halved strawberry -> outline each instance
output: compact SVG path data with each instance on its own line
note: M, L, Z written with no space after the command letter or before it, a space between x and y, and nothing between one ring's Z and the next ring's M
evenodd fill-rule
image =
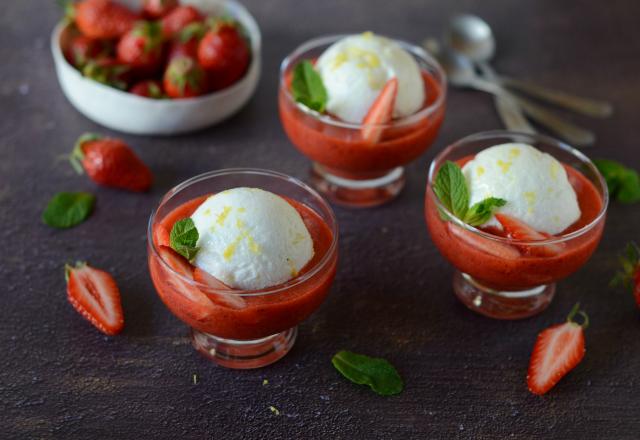
M521 221L509 215L501 213L494 213L495 217L500 223L511 239L532 242L546 240L553 237L549 234L536 231L532 227ZM546 257L555 256L562 252L565 246L563 243L553 243L555 244L537 245L536 244L519 246L528 254L535 256Z
M212 304L206 294L199 290L196 286L192 285L176 276L168 277L167 282L171 284L176 290L189 300L202 308L198 314L206 315ZM193 268L185 258L178 254L170 248L165 246L160 246L158 249L160 256L174 271L189 279L193 279Z
M394 108L398 90L398 82L397 78L393 78L387 81L387 82L370 108L363 121L363 126L361 130L362 138L368 143L374 144L380 141L384 130L382 125L392 121Z
M588 317L585 312L579 309L579 303L574 306L567 318L567 322L547 328L538 335L531 358L527 378L528 389L534 394L541 395L547 393L563 377L580 363L585 353L584 329L588 326ZM572 320L576 314L582 315L584 321L581 325Z
M109 273L92 267L83 262L78 262L75 266L65 265L65 277L67 281L67 290L68 300L76 310L102 332L109 335L115 335L122 331L124 324L124 318L120 298L119 290L114 279Z
M632 291L638 308L640 308L640 247L634 242L632 242L627 245L624 255L620 256L620 260L621 268L611 282L612 285L622 285Z
M454 224L451 222L447 222L447 227L450 234L471 246L486 253L502 259L515 259L519 258L521 254L515 247L502 243L498 241L485 238Z
M218 304L235 309L240 309L246 307L247 303L242 297L236 294L228 293L222 293L216 292L217 289L222 290L229 290L230 288L221 281L202 269L196 267L193 272L193 277L195 281L201 284L207 285L210 289L205 289L204 291L211 300Z

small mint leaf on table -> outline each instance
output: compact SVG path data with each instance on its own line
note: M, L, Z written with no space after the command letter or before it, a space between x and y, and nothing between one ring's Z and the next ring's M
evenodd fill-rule
M82 222L91 214L95 201L95 196L86 192L59 192L49 202L42 215L42 221L49 226L62 229L73 227Z
M190 261L194 259L199 249L197 245L199 234L192 219L190 218L185 218L178 221L174 224L170 233L170 247L178 253L186 258Z
M635 203L640 201L640 176L638 172L616 161L605 159L597 159L593 161L596 166L605 179L608 187L611 198L627 204Z
M325 111L328 96L321 77L309 60L303 60L294 67L291 88L295 101L300 103L311 109L321 113Z
M489 197L471 206L468 210L464 219L466 223L472 226L479 226L487 222L493 215L496 209L505 205L506 204L506 200L499 198Z
M402 391L404 386L403 381L396 369L387 360L380 358L375 358L343 350L333 356L332 361L333 366L347 379L357 384L367 385L377 394L386 396L398 394Z

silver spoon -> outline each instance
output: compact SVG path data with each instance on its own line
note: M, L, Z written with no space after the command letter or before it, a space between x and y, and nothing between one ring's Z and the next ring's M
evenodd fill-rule
M456 16L450 21L445 37L447 44L454 50L467 56L477 63L483 71L493 72L488 63L495 53L495 40L490 27L484 20L477 16L465 14ZM497 82L501 85L522 91L532 96L588 116L597 117L609 117L613 111L612 105L607 102L580 97L527 82L503 76L494 75Z
M497 84L484 79L477 74L471 59L450 50L443 50L438 58L447 75L449 82L456 87L467 87L486 92L498 96L505 96L515 101L529 117L571 143L577 146L585 146L592 145L595 141L595 135L590 131L572 124L553 112L524 98L516 96Z
M529 133L536 133L535 129L529 123L517 102L504 94L494 96L496 109L498 114L504 125L508 130ZM438 58L443 50L438 40L431 38L426 38L423 43L423 47L434 56ZM491 72L482 72L487 79L492 80Z

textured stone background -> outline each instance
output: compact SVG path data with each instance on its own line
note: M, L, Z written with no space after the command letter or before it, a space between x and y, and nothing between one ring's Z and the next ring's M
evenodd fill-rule
M640 99L640 33L637 27L640 5L637 1L507 1L363 0L342 1L246 0L262 28L264 40L264 71L257 94L242 112L221 126L188 136L161 138L124 136L154 170L158 181L150 194L138 195L98 188L58 159L84 130L110 133L79 115L63 97L56 80L49 50L49 35L60 14L53 0L6 1L0 19L0 229L4 249L0 258L0 439L206 438L245 439L572 438L638 439L640 428L640 320L630 295L606 286L616 267L616 253L639 232L640 207L612 204L603 243L582 271L560 283L557 298L545 314L520 322L499 322L476 316L456 301L450 287L452 270L437 253L426 232L422 209L427 165L436 152L463 135L500 126L488 97L475 92L452 90L443 131L430 151L409 167L408 185L399 200L368 212L336 209L341 229L340 269L330 298L301 328L297 345L284 360L258 371L229 371L212 365L195 353L186 337L186 327L169 313L153 291L146 266L144 232L151 209L171 186L202 171L235 166L264 166L305 179L308 162L292 148L280 127L276 104L278 62L297 44L320 34L372 30L413 41L441 33L446 18L456 11L471 11L486 17L496 29L499 51L495 66L501 71L576 92L611 99L617 107L612 120L574 119L597 132L600 141L587 154L619 159L639 169L637 110ZM578 299L591 316L585 361L544 398L527 392L524 377L536 332L561 320ZM63 263L82 258L113 272L121 287L127 324L122 336L103 337L74 312L65 299ZM391 359L407 381L405 392L385 399L343 380L330 365L330 356L342 347ZM54 191L85 189L98 194L97 211L87 223L68 231L55 231L40 224L40 212ZM280 409L280 417L270 413L270 404Z

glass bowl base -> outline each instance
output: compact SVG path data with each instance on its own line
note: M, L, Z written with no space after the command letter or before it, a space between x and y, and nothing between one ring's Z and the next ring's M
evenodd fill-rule
M297 336L297 326L288 330L257 340L237 340L222 338L191 328L191 334L192 344L199 352L212 361L226 368L239 369L251 369L263 367L275 362L285 356L290 350L294 344Z
M383 175L367 179L350 179L332 174L320 164L313 163L310 172L311 182L316 189L334 203L345 206L366 208L383 204L392 200L400 193L405 184L405 172L404 167L398 167Z
M459 300L467 307L474 312L496 319L512 320L530 317L540 313L548 307L554 297L556 287L555 283L544 285L521 291L500 291L484 286L469 275L456 270L454 275L453 284L454 291Z

